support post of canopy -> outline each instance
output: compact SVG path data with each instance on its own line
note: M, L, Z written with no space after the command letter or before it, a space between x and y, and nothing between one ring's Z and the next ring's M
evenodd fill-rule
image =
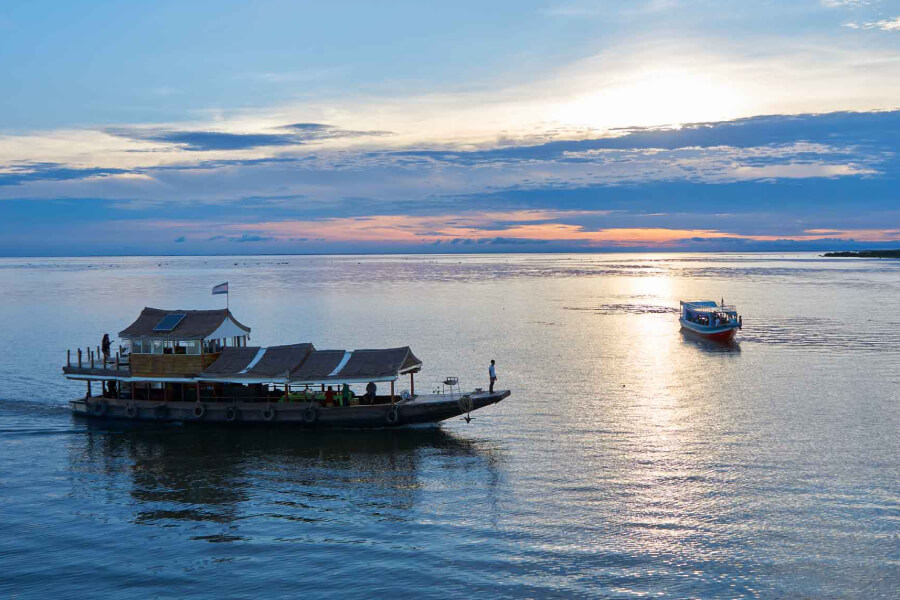
M67 350L67 366L71 366L71 350Z
M199 403L201 401L200 390L200 383L196 381L195 385L196 401Z
M391 398L390 400L392 405L394 404L394 400L395 400L394 396L395 392L395 382L392 380L390 384L390 394Z
M78 366L79 368L82 367L82 349L80 348L79 347L77 352L78 360Z
M415 373L411 372L409 373L410 377L410 394L411 396L415 396L414 380L414 374Z
M91 381L87 379L86 393L85 400L89 399L91 396Z

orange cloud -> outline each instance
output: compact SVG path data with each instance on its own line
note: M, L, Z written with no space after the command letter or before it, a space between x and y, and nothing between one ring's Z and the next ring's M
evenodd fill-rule
M809 229L798 235L749 235L711 229L638 228L612 228L586 229L583 225L557 222L562 219L571 219L586 215L594 216L609 214L609 211L570 211L522 210L508 212L491 211L430 216L384 215L234 224L223 224L214 229L231 235L256 234L286 241L299 238L317 239L332 242L368 242L411 245L451 241L455 239L487 240L499 237L525 240L576 243L587 246L676 246L679 241L687 239L741 239L751 241L774 241L783 240L806 241L826 238L849 239L869 242L900 241L900 229L868 229L841 230L835 229ZM170 221L156 223L174 229L196 228L195 223Z

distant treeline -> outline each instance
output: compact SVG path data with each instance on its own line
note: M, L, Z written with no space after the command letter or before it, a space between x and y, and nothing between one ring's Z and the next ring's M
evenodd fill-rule
M900 249L894 250L873 250L855 251L831 252L823 254L824 257L849 257L872 258L900 258Z

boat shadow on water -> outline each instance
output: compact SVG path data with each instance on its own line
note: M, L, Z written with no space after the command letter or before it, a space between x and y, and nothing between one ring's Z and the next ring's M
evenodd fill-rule
M716 354L741 354L741 349L739 340L732 339L726 342L713 341L696 335L688 331L681 330L682 342L686 345L691 346L707 353Z
M172 424L149 428L125 423L88 422L83 444L70 445L71 471L85 475L75 494L102 502L102 488L122 488L131 498L132 519L138 523L165 526L178 522L199 522L232 524L260 511L277 520L312 522L329 519L335 504L345 504L359 510L359 518L392 519L404 520L406 512L415 505L418 490L441 469L464 469L467 477L476 476L490 487L498 482L502 453L486 441L467 439L438 428L319 432L261 428L193 427ZM98 478L104 483L94 486Z

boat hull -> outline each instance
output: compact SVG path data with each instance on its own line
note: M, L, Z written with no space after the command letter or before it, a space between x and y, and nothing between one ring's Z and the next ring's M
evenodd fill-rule
M373 429L437 423L499 402L510 395L510 390L501 390L492 393L484 392L463 396L417 398L413 400L389 404L325 408L306 403L230 403L160 402L96 397L70 401L71 410L76 416L97 419L123 420L136 422L213 424L238 426L245 425L286 426L307 429Z
M701 337L708 340L723 343L731 342L735 336L739 326L705 327L680 319L682 331Z

